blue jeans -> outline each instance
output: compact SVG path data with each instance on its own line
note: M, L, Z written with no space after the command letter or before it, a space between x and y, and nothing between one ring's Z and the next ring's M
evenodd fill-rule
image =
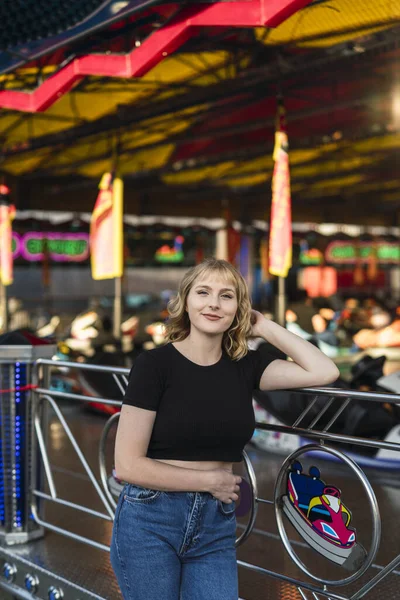
M238 580L235 544L236 528L235 503L224 504L208 493L198 492L163 492L134 485L126 484L119 498L114 521L111 549L111 560L124 600L238 600Z

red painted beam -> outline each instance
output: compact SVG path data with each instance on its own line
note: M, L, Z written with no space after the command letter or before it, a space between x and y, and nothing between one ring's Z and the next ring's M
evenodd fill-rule
M166 25L153 33L141 45L125 55L90 54L76 59L45 81L31 93L5 90L0 91L0 107L19 111L34 112L44 111L72 88L80 80L87 75L129 78L142 76L167 56L172 53L197 32L200 27L258 27L262 26L275 27L301 8L309 4L311 0L244 0L231 2L219 2L212 4L199 4L184 9Z

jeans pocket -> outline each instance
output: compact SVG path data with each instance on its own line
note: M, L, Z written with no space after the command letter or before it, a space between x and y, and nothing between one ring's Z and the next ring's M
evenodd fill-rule
M129 503L135 504L142 503L149 503L153 502L160 496L162 492L158 490L151 489L140 486L129 484L124 491L124 500Z
M230 502L232 503L225 503L220 500L217 501L219 510L224 516L229 517L231 517L235 515L236 507L236 505L234 501Z
M124 498L125 491L126 487L126 485L125 485L119 496L117 504L114 515L114 522L115 526L118 521L119 516Z

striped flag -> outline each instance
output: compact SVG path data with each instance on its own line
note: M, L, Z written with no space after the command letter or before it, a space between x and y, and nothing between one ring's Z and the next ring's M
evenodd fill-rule
M272 196L271 219L269 249L269 270L271 274L286 278L292 263L292 244L291 211L290 177L288 147L288 141L287 134L285 130L285 112L282 99L278 99L278 108L277 129L275 135L275 144L273 158L275 162L272 181Z
M92 277L96 280L108 279L121 277L123 273L123 181L111 173L104 173L99 185L99 192L90 221L90 240Z
M13 267L12 244L12 222L15 216L16 211L14 206L9 204L8 197L10 191L8 187L2 184L0 187L0 280L3 286L7 286L13 283Z

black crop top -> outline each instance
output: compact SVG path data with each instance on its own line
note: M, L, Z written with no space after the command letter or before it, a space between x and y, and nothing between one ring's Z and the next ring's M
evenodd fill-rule
M198 365L187 358L170 343L158 348L142 353L136 360L129 377L129 381L123 403L157 412L147 453L148 458L196 461L207 460L237 462L242 461L242 450L253 434L255 425L252 397L253 390L258 389L263 370L275 358L250 349L246 356L236 362L224 353L218 362L210 366Z

